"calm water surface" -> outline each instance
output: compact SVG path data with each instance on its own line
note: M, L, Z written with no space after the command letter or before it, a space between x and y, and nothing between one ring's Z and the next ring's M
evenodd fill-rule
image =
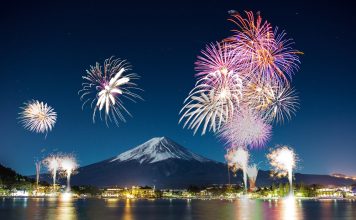
M356 219L356 201L340 200L326 200L322 201L310 200L299 201L289 200L270 201L242 199L233 201L219 200L129 200L107 199L76 199L69 201L62 201L58 199L30 198L0 198L0 220L25 219L56 219L60 220L91 219L118 219L127 220L142 219L146 220L195 219L213 220L238 219L286 219L290 220L297 219Z

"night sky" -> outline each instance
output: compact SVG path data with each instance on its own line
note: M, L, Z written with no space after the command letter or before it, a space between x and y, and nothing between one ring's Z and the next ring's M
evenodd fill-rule
M229 35L233 25L228 20L228 11L233 9L239 12L246 10L260 11L262 16L274 25L286 30L288 36L294 39L296 48L302 51L300 71L295 74L292 83L299 93L301 108L290 122L274 127L273 136L266 149L252 151L255 162L260 162L260 167L267 169L268 165L264 156L274 144L287 144L294 147L300 158L299 172L327 174L337 172L356 175L356 94L355 90L356 74L356 29L356 14L353 6L341 1L326 2L306 1L240 1L236 0L196 1L131 1L96 1L44 2L28 3L15 1L1 2L0 13L0 70L1 78L0 97L1 101L0 128L0 162L24 174L35 173L34 159L54 151L75 152L82 166L114 156L155 136L167 136L194 152L215 160L224 161L224 144L211 134L203 136L196 135L190 130L184 130L178 123L178 113L186 96L195 83L194 60L207 43L221 40ZM124 102L134 117L116 127L112 123L108 129L103 122L92 123L92 109L81 109L82 104L77 93L81 88L82 77L88 67L113 55L129 60L135 73L140 75L139 86L145 91L141 94L146 101L135 104ZM44 100L58 112L58 121L53 131L46 136L24 130L18 122L19 107L26 101L32 99Z

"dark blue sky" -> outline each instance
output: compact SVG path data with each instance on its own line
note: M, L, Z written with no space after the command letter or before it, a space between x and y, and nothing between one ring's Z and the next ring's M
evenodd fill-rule
M240 1L236 0L196 1L129 1L102 2L84 1L75 3L59 1L28 3L15 1L7 4L2 2L0 14L0 70L1 78L0 97L1 101L0 128L0 162L24 174L34 174L34 158L55 150L76 153L83 166L118 154L155 136L167 136L193 151L209 158L224 161L224 147L213 135L193 136L192 131L182 129L178 123L178 113L187 94L194 84L194 60L206 43L226 38L234 26L227 21L227 11L233 9L240 12L244 10L261 11L262 16L274 25L286 30L289 36L295 40L297 48L305 53L301 58L300 70L292 81L300 95L301 107L291 122L273 128L273 137L268 146L273 146L278 143L292 145L301 158L299 171L307 173L323 173L340 172L356 175L356 94L355 90L356 74L355 61L356 17L353 5L340 1L327 2L305 1ZM129 60L141 78L139 82L145 101L134 105L127 102L127 107L134 116L119 127L106 127L105 123L92 123L91 117L92 111L88 109L81 111L81 103L77 94L82 82L81 77L89 66L113 55ZM58 113L58 121L54 129L47 137L26 131L18 123L17 119L20 105L31 98L48 102ZM255 162L261 161L262 168L268 168L265 157L268 149L252 151ZM46 153L40 153L45 147Z

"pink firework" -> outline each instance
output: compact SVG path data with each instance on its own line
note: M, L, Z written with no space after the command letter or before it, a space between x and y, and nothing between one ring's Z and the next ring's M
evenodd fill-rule
M255 18L252 12L246 12L248 18L245 18L239 14L234 14L232 19L230 19L233 23L237 25L238 29L233 30L234 34L233 36L226 39L233 47L235 51L241 55L243 63L248 67L251 79L274 81L284 84L291 78L295 70L297 70L299 62L298 54L302 53L292 48L294 43L291 39L287 39L284 31L278 33L278 28L273 31L271 24L266 21L262 22L262 17L259 15Z
M224 74L231 72L235 73L241 69L239 55L235 50L232 50L232 47L225 43L215 42L217 43L212 43L206 46L206 49L201 51L202 55L198 56L197 59L198 59L195 63L196 66L195 69L198 73L195 75L198 77L205 76L213 73Z
M264 147L267 141L270 139L272 126L266 123L259 114L250 110L245 108L241 108L239 112L234 113L232 119L224 125L220 132L219 136L226 140L227 144L231 147L241 146L243 147L247 146L253 148Z

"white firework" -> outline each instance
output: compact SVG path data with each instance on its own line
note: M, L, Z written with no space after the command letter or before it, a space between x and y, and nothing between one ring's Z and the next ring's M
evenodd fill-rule
M283 122L286 120L290 120L293 115L295 115L296 111L299 107L298 98L294 89L289 86L288 84L284 85L277 84L272 82L265 83L257 82L249 82L244 89L244 102L247 106L256 111L260 113L264 119L268 122L276 122L278 123Z
M19 116L20 121L25 129L38 133L46 133L52 130L56 122L57 118L57 114L52 107L47 104L48 103L41 102L37 100L32 100L28 102L22 107L21 106L22 112L20 112L20 118Z
M185 117L187 119L183 127L184 127L189 123L188 129L194 129L194 134L195 134L204 120L204 125L202 131L203 136L208 128L214 132L219 130L223 123L227 121L233 115L235 108L239 106L240 101L242 98L242 91L243 85L242 80L238 74L225 68L213 72L203 77L198 81L186 100L185 101L186 105L182 107L181 113L186 110L180 119L179 124Z
M264 117L265 117L267 121L274 121L278 123L283 122L286 120L284 119L290 120L292 116L296 114L296 112L299 107L299 99L294 89L288 86L278 86L273 94L273 96L271 96L269 100L269 104L264 113Z
M230 110L228 110L234 106L228 106L225 101L221 101L221 100L217 98L218 94L215 90L211 90L211 91L195 95L191 95L184 101L187 102L183 107L180 112L181 113L185 110L179 121L179 123L185 118L187 118L183 126L184 129L188 124L188 129L194 129L194 134L198 131L199 127L203 124L202 135L204 135L207 129L215 132L220 129L221 125L230 117Z
M109 58L105 60L103 67L97 62L95 66L91 66L89 70L86 71L88 75L81 77L86 81L82 84L83 88L79 92L81 100L84 100L83 106L89 102L91 107L94 107L93 118L93 122L95 122L96 112L99 111L100 117L102 119L101 113L104 112L105 122L112 121L117 125L119 124L119 120L126 122L123 112L122 111L132 116L123 104L122 98L128 99L134 102L138 99L143 99L133 91L136 90L140 90L134 82L131 81L138 79L137 75L133 73L128 74L124 74L130 70L130 66L125 60Z

